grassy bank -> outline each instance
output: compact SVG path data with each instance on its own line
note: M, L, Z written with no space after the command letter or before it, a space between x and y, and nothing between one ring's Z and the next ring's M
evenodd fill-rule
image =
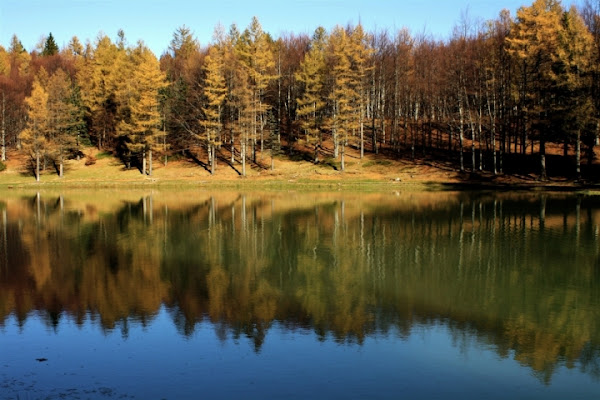
M47 166L40 176L40 183L36 181L24 155L17 153L10 153L5 170L0 173L0 189L83 188L114 188L121 189L154 187L161 188L196 188L200 187L234 189L238 188L266 190L431 190L480 188L511 189L547 188L568 190L595 189L596 185L592 184L585 185L564 179L558 179L542 182L533 177L523 177L504 175L494 176L488 173L475 174L457 171L449 165L388 159L371 154L365 156L362 160L354 154L348 154L345 171L339 171L339 161L327 159L317 165L302 159L291 160L287 157L277 157L271 171L271 160L267 157L247 165L246 177L241 176L241 164L230 165L228 160L219 160L215 175L211 175L204 164L186 159L176 159L165 164L161 161L155 162L152 176L145 175L135 168L127 169L121 161L109 154L101 153L94 149L87 149L88 158L66 161L64 178L59 178L54 166ZM93 164L86 162L91 158L95 159Z

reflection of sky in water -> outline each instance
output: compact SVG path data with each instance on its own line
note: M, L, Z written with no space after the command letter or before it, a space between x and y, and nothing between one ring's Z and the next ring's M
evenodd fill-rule
M260 352L256 353L253 344L247 338L218 340L215 326L208 322L200 323L190 337L178 333L169 313L163 307L154 320L145 328L134 322L129 328L128 336L124 338L118 328L106 334L88 319L80 328L68 318L62 318L56 332L47 326L37 317L29 317L21 329L13 316L9 318L0 332L0 394L23 398L127 397L148 398L412 398L585 398L600 389L600 383L574 369L558 368L549 385L545 385L526 367L520 365L510 357L502 359L492 350L467 337L456 340L445 325L417 325L406 339L400 339L395 331L387 335L368 336L362 345L337 343L330 338L319 342L314 332L301 329L290 331L276 323L270 328ZM38 362L35 358L48 358L46 362Z

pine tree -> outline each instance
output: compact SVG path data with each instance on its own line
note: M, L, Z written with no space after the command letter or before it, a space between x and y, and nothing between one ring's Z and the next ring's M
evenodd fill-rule
M20 136L23 147L30 155L34 163L34 170L36 181L40 181L40 159L43 154L46 144L46 135L48 124L48 112L47 108L48 94L40 82L39 78L36 76L33 83L31 95L24 100L27 107L27 123L26 128L22 131Z
M46 40L43 47L42 56L51 56L57 54L59 50L57 45L51 32L49 35Z
M200 77L201 56L199 44L188 27L182 26L175 31L169 48L169 52L160 59L167 76L169 85L166 89L164 111L166 115L165 120L166 129L169 133L171 148L185 151L196 145L201 129L200 123L201 115L199 100L201 96L201 88L198 84Z
M76 102L76 90L70 78L60 67L49 79L47 87L48 97L47 107L48 113L48 127L47 132L48 144L54 155L58 160L59 164L59 177L63 177L64 165L64 160L68 153L74 151L77 146L77 138L79 134L83 129L83 115L81 107Z

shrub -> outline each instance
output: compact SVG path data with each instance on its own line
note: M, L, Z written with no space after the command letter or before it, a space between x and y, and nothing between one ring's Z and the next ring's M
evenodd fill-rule
M4 162L0 161L0 172L4 171L6 168L6 164Z
M86 157L85 165L87 166L94 165L96 163L97 159L92 154L88 154Z

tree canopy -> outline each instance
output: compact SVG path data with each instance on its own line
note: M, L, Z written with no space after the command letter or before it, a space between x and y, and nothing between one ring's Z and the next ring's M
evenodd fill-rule
M229 166L245 176L248 162L254 168L266 168L262 162L265 151L283 150L284 157L302 153L315 164L326 163L343 172L348 151L356 152L360 161L368 150L381 157L449 163L456 170L485 174L531 174L543 180L553 176L594 179L595 148L599 133L600 75L598 68L600 41L600 2L589 0L581 8L566 9L559 0L538 0L519 9L514 17L504 10L495 20L480 22L462 19L448 40L438 41L424 34L414 35L406 29L366 32L361 24L316 29L313 36L291 34L274 39L254 16L246 28L216 26L213 41L202 47L190 27L177 27L167 50L159 59L142 44L129 45L122 29L114 41L100 33L93 43L82 44L76 35L60 50L50 32L40 53L26 51L16 35L0 53L0 85L3 151L18 151L39 124L32 122L33 98L39 98L37 84L47 90L50 120L42 132L47 141L41 158L57 163L81 153L68 143L91 144L120 158L126 167L136 167L144 174L152 174L152 154L161 155L166 166L168 156L179 154L200 164L214 175L218 159L228 160Z

